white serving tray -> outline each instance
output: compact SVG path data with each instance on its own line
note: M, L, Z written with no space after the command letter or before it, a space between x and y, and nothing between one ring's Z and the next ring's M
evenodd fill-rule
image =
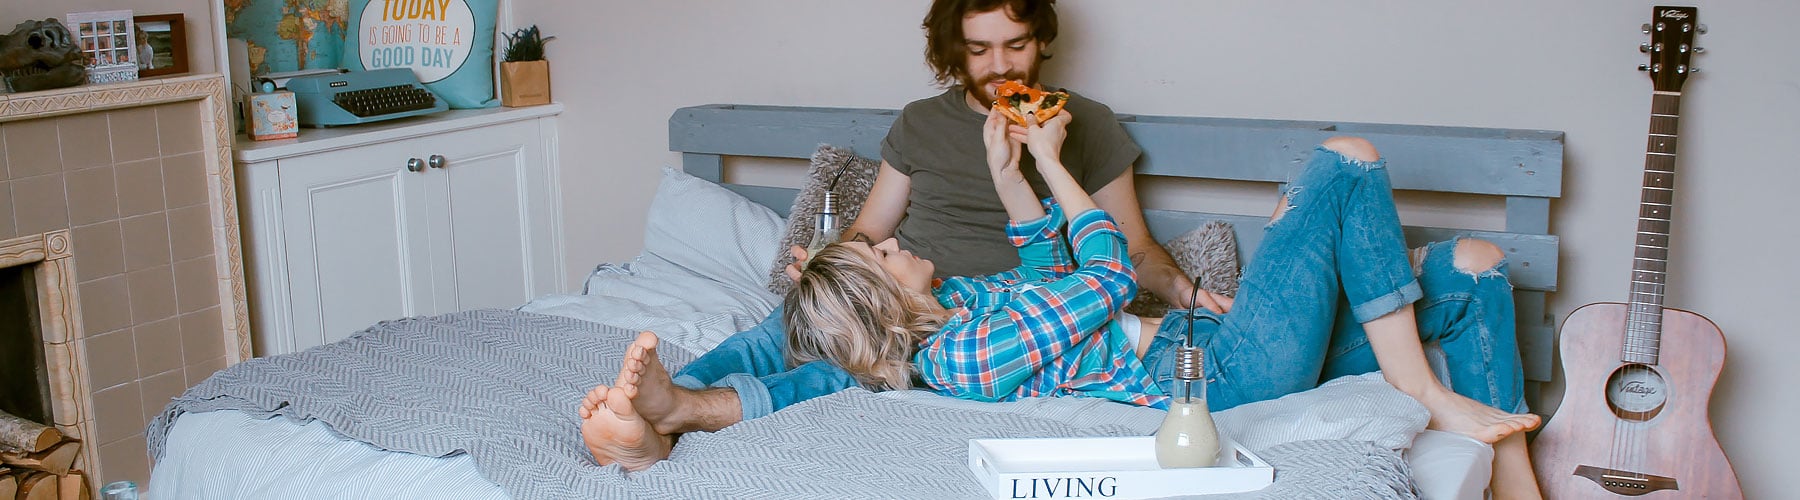
M1187 495L1230 493L1259 490L1273 483L1274 470L1267 462L1236 443L1222 438L1218 466L1198 468L1160 468L1155 457L1154 436L1134 437L1009 439L970 439L968 458L971 471L994 499L1110 498L1115 499L1135 499Z

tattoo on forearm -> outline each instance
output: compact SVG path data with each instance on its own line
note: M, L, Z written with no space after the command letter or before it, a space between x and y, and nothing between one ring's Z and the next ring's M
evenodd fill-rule
M1131 254L1129 258L1134 266L1141 266L1145 261L1147 256L1147 252L1140 251L1135 253Z
M847 239L844 241L853 242L860 242L871 245L876 244L867 235L861 232L855 232Z

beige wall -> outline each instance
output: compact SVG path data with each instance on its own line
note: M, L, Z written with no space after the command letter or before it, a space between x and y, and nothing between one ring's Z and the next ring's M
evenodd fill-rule
M181 13L184 17L190 73L202 73L219 71L215 59L214 21L212 11L214 1L202 0L71 0L60 2L37 0L0 0L0 33L9 32L21 21L51 17L63 20L67 13L80 12L130 9L137 15Z
M1564 238L1563 287L1551 304L1559 321L1581 303L1624 300L1651 87L1638 71L1638 25L1648 20L1653 1L1380 2L1298 1L1064 0L1064 33L1047 79L1102 100L1123 113L1303 119L1548 129L1567 131L1565 197L1553 204L1553 230ZM578 274L598 262L627 260L641 249L642 219L660 167L680 161L666 150L666 119L679 106L719 102L892 108L934 93L922 61L921 20L927 0L845 2L837 0L739 1L538 1L521 2L513 9L518 23L538 23L558 39L549 46L557 99L567 104L563 148L569 270ZM1800 412L1800 393L1788 387L1800 374L1793 356L1800 347L1789 317L1800 269L1789 255L1800 243L1792 213L1774 211L1800 184L1788 145L1800 130L1800 70L1792 53L1800 38L1790 21L1800 17L1800 3L1773 0L1695 1L1712 34L1702 37L1704 74L1688 83L1669 305L1704 313L1725 330L1732 352L1711 409L1719 435L1752 498L1778 496L1788 455L1800 442L1779 423Z

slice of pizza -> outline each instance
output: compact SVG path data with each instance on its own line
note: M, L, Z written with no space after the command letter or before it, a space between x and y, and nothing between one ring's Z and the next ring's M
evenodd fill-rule
M1042 123L1053 117L1064 108L1070 97L1066 91L1047 92L1029 87L1016 80L1010 80L1001 84L996 91L997 101L993 104L1012 121L1022 126L1027 125L1025 114L1035 114L1038 122Z

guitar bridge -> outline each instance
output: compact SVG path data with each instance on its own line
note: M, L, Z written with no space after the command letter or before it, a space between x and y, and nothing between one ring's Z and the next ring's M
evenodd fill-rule
M1608 491L1616 494L1628 496L1637 496L1660 490L1679 490L1677 481L1672 478L1607 468L1599 468L1581 464L1574 470L1574 475L1590 479Z

